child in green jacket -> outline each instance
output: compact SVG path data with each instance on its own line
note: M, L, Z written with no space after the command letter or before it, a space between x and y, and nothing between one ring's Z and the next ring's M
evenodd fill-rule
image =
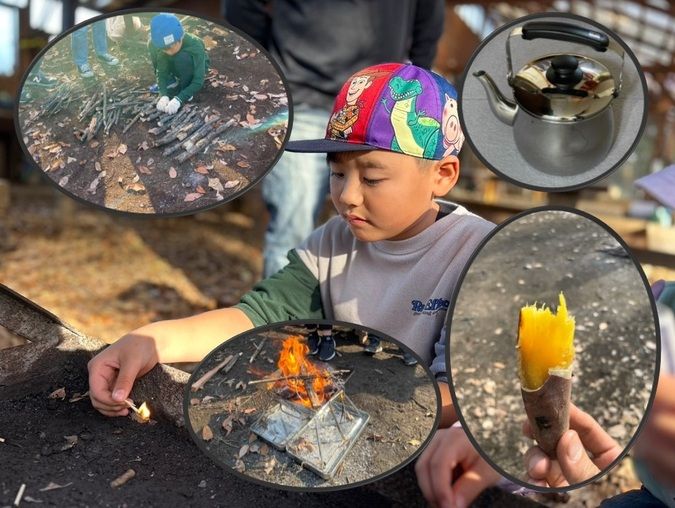
M157 110L170 114L175 114L185 102L189 101L204 85L205 76L209 66L209 60L203 42L197 37L185 32L180 21L174 14L162 13L152 18L150 26L150 39L148 46L159 90L160 98L157 103Z

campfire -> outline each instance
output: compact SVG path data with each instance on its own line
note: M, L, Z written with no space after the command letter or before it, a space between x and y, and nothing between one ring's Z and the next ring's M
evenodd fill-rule
M278 399L251 427L252 432L282 451L286 452L304 466L326 479L333 477L346 455L365 427L369 418L368 414L358 409L345 393L344 386L352 371L323 368L316 365L307 357L308 348L300 336L292 336L284 340L277 364L281 376L264 378L257 382L267 382Z

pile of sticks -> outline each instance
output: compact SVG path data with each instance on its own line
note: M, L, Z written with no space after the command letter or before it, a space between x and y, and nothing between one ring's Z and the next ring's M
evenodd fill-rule
M75 135L83 143L92 139L102 130L107 137L112 127L118 124L121 119L129 120L121 132L126 133L130 127L145 115L150 115L155 109L155 98L147 90L130 87L108 89L104 83L98 90L86 100L83 101L78 113L78 121L86 120L88 125L85 129L76 131Z
M163 152L163 156L170 156L178 152L180 153L174 157L177 162L182 163L204 150L225 131L236 124L236 120L232 119L225 121L217 114L208 115L208 107L201 109L194 105L186 105L177 115L159 117L157 127L149 130L151 134L158 135L163 134L163 136L156 139L153 144L154 147L169 145Z

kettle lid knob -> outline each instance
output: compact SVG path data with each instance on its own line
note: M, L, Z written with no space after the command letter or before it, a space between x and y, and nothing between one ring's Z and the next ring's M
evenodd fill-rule
M583 73L579 66L579 62L577 57L573 55L559 55L551 59L551 64L549 68L546 72L546 77L548 81L562 89L573 87L583 79Z

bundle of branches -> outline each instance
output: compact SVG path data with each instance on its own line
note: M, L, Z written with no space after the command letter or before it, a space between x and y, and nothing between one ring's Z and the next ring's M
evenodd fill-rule
M208 146L230 127L237 123L234 118L224 122L219 114L208 114L209 107L201 109L194 105L187 105L174 117L159 119L157 127L149 130L153 135L165 134L161 137L156 139L153 146L158 147L170 144L163 152L163 156L170 156L180 151L175 160L180 163L184 162L198 153L205 151Z
M108 135L112 127L118 124L120 119L128 120L121 133L126 133L139 119L146 120L157 117L161 113L155 110L155 97L146 90L130 86L108 89L104 83L100 89L96 90L88 99L83 100L78 113L78 120L87 122L87 127L76 131L75 135L83 143L92 139L103 129L104 134Z

